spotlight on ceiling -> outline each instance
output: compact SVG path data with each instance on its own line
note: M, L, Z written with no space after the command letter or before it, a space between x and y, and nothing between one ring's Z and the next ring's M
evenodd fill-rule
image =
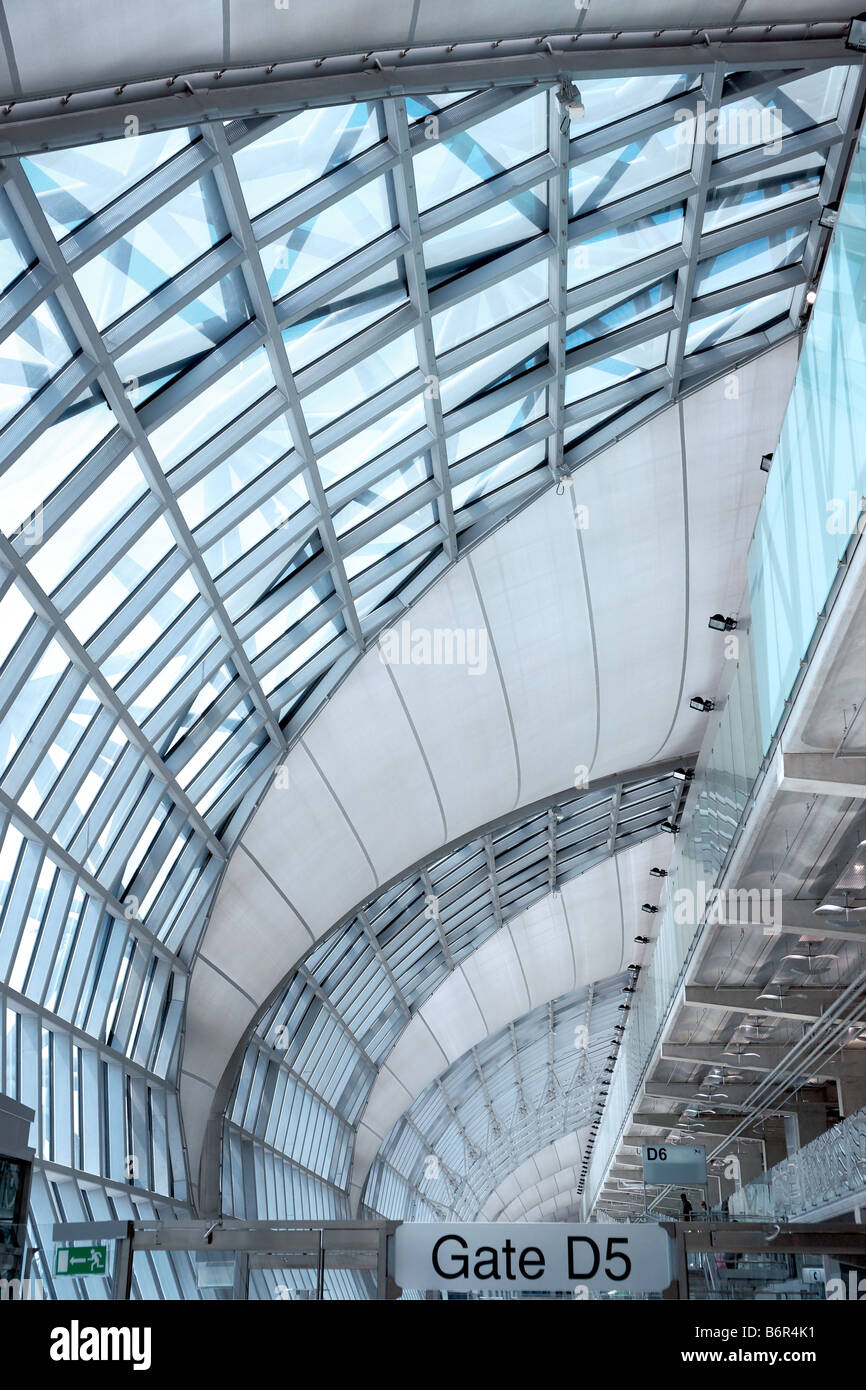
M709 628L713 630L729 632L735 630L737 626L737 619L717 613L711 616L708 621Z
M847 48L860 52L866 51L866 13L862 13L852 18L845 43Z
M557 91L557 97L564 111L570 120L582 119L586 113L579 88L568 78L563 78Z
M805 293L805 300L808 305L814 305L817 299L817 289L811 288Z
M649 944L651 939L641 935L633 937L634 942L638 944Z
M715 707L714 701L701 697L692 697L689 702L690 708L696 711L708 713L712 711Z
M767 453L762 456L760 464L761 471L769 473L773 458L773 453Z
M685 782L693 780L694 776L694 770L679 767L674 770L672 775L674 779L681 782Z
M653 905L647 902L643 904L641 910L646 913L653 914L657 913L659 910L658 906Z
M679 833L679 829L669 818L661 823L660 829L664 831L675 835Z
M656 867L650 868L650 876L657 878L664 878L668 876L668 871L662 868Z

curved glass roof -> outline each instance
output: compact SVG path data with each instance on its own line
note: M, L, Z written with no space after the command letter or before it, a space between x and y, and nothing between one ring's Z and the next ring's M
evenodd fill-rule
M251 1215L251 1208L276 1218L311 1211L322 1217L349 1216L348 1193L356 1130L380 1068L411 1018L457 966L508 921L606 858L658 833L661 823L676 817L684 784L670 772L652 779L590 791L553 805L528 819L517 817L491 834L473 838L440 860L402 879L315 946L262 1017L248 1045L226 1115L223 1154L223 1202L236 1216Z
M370 1172L364 1202L366 1214L404 1220L478 1220L489 1194L526 1159L557 1137L588 1127L609 1056L615 1055L618 1008L630 976L626 973L541 1007L486 1040L450 1066L410 1107L388 1136Z
M840 162L856 120L849 69L581 78L586 120L566 129L553 86L529 85L345 104L139 135L133 118L124 138L4 160L0 181L0 971L5 1018L0 1059L8 1091L35 1107L41 1161L183 1202L187 1192L173 1081L190 962L221 870L275 763L364 650L468 546L606 443L692 386L793 332L825 241L817 219L838 191ZM468 903L447 944L376 939L399 1018L488 927L490 904ZM502 886L506 911L542 890L543 868ZM703 139L701 117L720 105L719 138ZM363 995L345 1032L368 1033Z

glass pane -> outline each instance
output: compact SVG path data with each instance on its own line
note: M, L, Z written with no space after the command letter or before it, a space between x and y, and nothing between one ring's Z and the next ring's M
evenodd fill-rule
M132 136L82 147L54 151L22 159L22 166L56 235L61 236L74 229L188 145L191 137L184 128L169 131Z

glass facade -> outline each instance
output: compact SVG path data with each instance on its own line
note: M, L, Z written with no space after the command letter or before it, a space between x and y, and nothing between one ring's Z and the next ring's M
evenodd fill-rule
M766 495L749 558L749 581L757 664L762 737L765 746L774 732L815 628L815 616L822 610L850 536L863 531L862 501L866 493L866 459L862 445L866 434L866 303L864 299L864 265L866 261L866 148L862 143L856 154L805 341L796 383L768 480Z

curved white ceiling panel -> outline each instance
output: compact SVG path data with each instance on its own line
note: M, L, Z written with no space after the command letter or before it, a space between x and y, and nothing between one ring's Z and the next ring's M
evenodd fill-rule
M515 1219L510 1213L514 1210L514 1204L523 1202L526 1210L538 1200L537 1194L541 1185L558 1179L560 1175L579 1170L588 1129L583 1129L563 1136L524 1161L491 1192L480 1212L478 1219L484 1221ZM564 1191L564 1183L555 1187L555 1191Z
M587 463L560 496L551 489L454 565L392 630L393 636L367 652L295 744L245 831L229 865L191 974L183 1068L197 1083L182 1090L187 1138L195 1172L208 1114L203 1083L215 1093L242 1033L312 942L416 862L511 811L568 789L581 766L592 783L667 756L684 757L701 745L704 718L687 707L690 695L714 693L722 671L725 644L706 628L710 612L735 607L745 584L744 543L754 523L761 490L760 456L774 448L796 364L795 344L784 342L739 372L734 401L710 385L682 407L672 407ZM618 968L622 944L606 942L599 961L575 926L573 979L598 980ZM524 1008L526 990L546 990L546 964L532 951L521 975L503 975L503 1009ZM703 409L716 425L710 439L696 421ZM587 507L584 529L575 524L575 506ZM473 1029L471 1009L460 1026Z

